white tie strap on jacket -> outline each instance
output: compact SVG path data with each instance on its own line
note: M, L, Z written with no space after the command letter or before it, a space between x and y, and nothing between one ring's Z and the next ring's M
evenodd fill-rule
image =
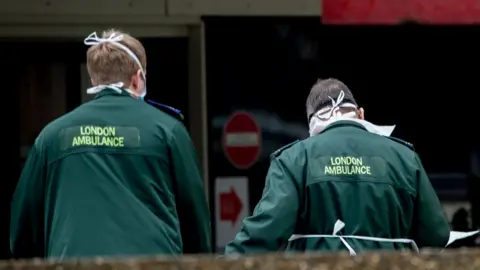
M345 239L356 239L370 241L382 242L397 243L410 244L415 252L419 252L419 249L414 240L410 239L402 238L382 238L366 236L344 235L338 235L338 232L342 230L345 226L344 222L340 220L337 220L334 226L334 230L332 235L321 234L315 235L301 235L295 234L290 237L289 242L304 238L338 238L344 245L348 249L349 253L353 256L357 254L351 246ZM476 231L466 232L451 231L449 239L447 244L445 247L449 246L454 241L467 238L479 233L480 229Z

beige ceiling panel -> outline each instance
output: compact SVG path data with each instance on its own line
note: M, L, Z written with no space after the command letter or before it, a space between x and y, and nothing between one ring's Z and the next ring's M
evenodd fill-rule
M0 14L31 15L118 15L165 15L166 0L17 0L15 1L5 1L0 8Z
M319 16L321 13L321 0L167 0L168 14L173 15L244 15L289 16Z
M168 8L167 13L170 15L209 15L232 14L237 14L240 12L245 12L247 9L247 0L227 0L223 1L219 0L168 0Z
M78 38L78 42L82 42L84 38L95 30L101 30L113 27L112 25L104 25L90 24L78 26L70 25L60 25L56 24L52 25L31 25L6 25L0 24L0 38L22 38L26 37L51 38ZM188 26L163 26L141 25L128 25L116 24L114 28L119 28L136 37L184 37L188 36Z

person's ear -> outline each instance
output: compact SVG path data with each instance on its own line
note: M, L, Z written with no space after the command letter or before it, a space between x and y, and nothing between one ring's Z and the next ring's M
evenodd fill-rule
M137 92L139 88L140 90L141 78L141 72L139 69L133 76L132 74L131 81L131 87L130 85L131 90Z
M96 85L93 79L91 77L91 82L92 86L95 86Z
M364 110L365 109L361 108L359 110L359 116L358 116L360 120L364 120L365 119L364 114Z

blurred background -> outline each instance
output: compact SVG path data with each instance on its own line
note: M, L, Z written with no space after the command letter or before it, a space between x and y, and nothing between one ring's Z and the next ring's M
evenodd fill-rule
M480 227L479 198L480 182L480 142L477 68L480 60L480 27L476 25L480 20L480 4L471 0L454 1L406 0L402 1L370 0L194 0L0 0L0 76L3 86L2 152L3 156L0 190L0 256L8 259L8 233L10 200L24 161L36 137L46 124L89 100L85 90L90 86L85 64L86 47L82 40L94 31L116 28L127 32L141 40L147 50L149 99L164 103L184 111L186 125L196 146L205 176L205 191L208 196L212 214L213 245L219 250L237 233L242 218L250 214L262 193L271 153L285 144L308 137L305 101L310 89L318 78L336 77L348 85L371 122L383 125L397 124L393 135L414 144L455 230L467 230ZM466 246L477 245L473 239L460 244Z

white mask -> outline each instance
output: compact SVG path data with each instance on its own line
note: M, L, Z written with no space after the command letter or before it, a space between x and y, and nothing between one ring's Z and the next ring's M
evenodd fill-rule
M141 63L138 58L130 49L119 42L123 39L123 35L115 36L115 33L112 33L110 37L106 38L99 38L95 31L84 40L84 44L91 46L107 42L112 44L120 48L126 52L136 63L138 65L144 80L144 88L142 92L139 96L133 91L129 89L123 89L134 96L138 96L142 100L146 95L147 91L146 86L146 75ZM120 93L122 92L122 87L125 85L121 82L117 82L119 83L115 83L107 85L100 85L89 88L87 91L88 94L96 94L107 88L113 89Z
M384 136L390 136L394 129L396 125L390 126L378 126L364 120L358 119L356 112L350 112L343 114L340 112L340 108L357 108L357 106L351 103L342 103L344 97L344 93L345 92L341 91L336 101L333 98L329 97L332 101L332 105L322 109L313 114L310 120L309 125L309 129L310 137L320 133L329 125L335 122L342 120L346 120L355 122L360 124L366 128L369 132Z

